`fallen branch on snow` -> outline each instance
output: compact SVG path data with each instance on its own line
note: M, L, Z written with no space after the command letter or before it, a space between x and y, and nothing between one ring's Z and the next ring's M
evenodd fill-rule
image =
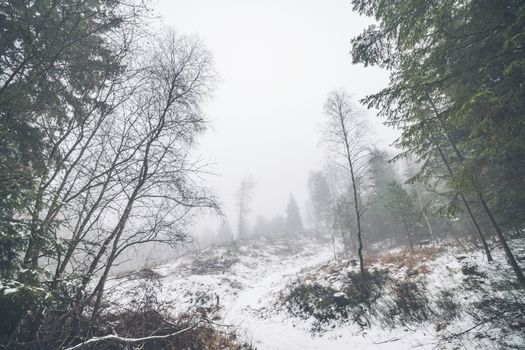
M151 341L168 339L174 337L197 327L200 324L196 324L191 326L183 329L171 334L155 336L151 336L139 338L124 338L117 335L108 335L100 337L95 337L78 344L72 347L67 348L63 350L77 350L96 343L104 341L112 341L120 343L129 344L137 344L146 342Z
M401 340L401 338L397 337L395 337L387 340L375 342L372 343L374 344L383 344L391 342L393 342Z

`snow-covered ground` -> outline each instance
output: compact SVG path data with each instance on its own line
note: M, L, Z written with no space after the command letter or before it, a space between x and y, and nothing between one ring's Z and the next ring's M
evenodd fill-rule
M386 327L373 319L369 327L362 328L344 320L336 320L312 331L317 322L314 318L292 316L283 305L283 296L297 283L317 283L339 289L347 272L357 269L346 261L333 262L333 254L328 243L308 239L300 244L295 241L250 241L228 246L213 247L197 253L190 254L143 274L154 276L158 283L155 287L161 300L173 302L176 312L183 312L195 305L219 307L221 322L232 326L246 341L258 350L331 349L418 349L493 348L499 334L490 334L490 330L483 330L483 325L477 327L475 318L464 316L438 326L430 321L396 327ZM490 266L485 262L482 254L476 251L466 254L453 247L443 249L431 256L422 256L410 266L403 266L403 260L389 259L379 257L370 261L370 267L388 268L393 278L416 278L420 281L424 280L429 292L451 291L458 305L468 304L493 294L505 298L506 294L502 291L497 295L497 286L507 282L510 273L503 255L497 248L494 252L496 262ZM135 290L141 286L143 278L115 278L110 285L119 297L115 300L122 304L130 303L131 296L126 291ZM516 331L507 333L507 345L519 348L525 343L524 325L518 324ZM444 337L466 330L471 327L488 332L486 337L467 336L455 341L443 342ZM483 281L475 280L482 286L473 290L465 287L466 279L480 278L485 276ZM474 274L468 276L461 272L469 266L476 266ZM519 256L523 256L524 250L522 243L513 245Z

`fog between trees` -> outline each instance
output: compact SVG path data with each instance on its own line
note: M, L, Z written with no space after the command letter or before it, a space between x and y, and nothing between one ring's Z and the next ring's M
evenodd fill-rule
M417 283L409 279L390 282L389 270L376 268L384 252L398 252L404 266L429 257L417 254L430 245L430 257L451 245L462 248L460 261L483 252L488 268L513 273L501 291L510 293L497 301L506 307L496 320L516 331L525 323L506 325L525 304L518 293L525 287L520 244L525 224L525 145L523 135L525 5L518 1L449 1L434 3L423 1L351 1L354 14L376 18L351 35L345 32L348 64L377 67L391 74L387 85L358 96L360 78L342 88L328 80L302 82L302 92L312 89L314 97L280 96L275 106L295 116L279 125L264 106L273 104L262 92L279 83L279 75L250 92L259 103L243 103L244 92L236 94L244 121L237 121L244 142L234 145L244 157L235 158L234 175L216 174L212 161L199 155L211 144L198 144L214 120L212 97L221 97L222 82L211 51L199 36L182 33L158 21L151 3L120 0L64 1L2 2L1 6L0 73L0 314L0 346L7 349L39 349L124 348L135 345L177 349L185 347L247 349L254 347L220 322L222 306L219 292L190 297L194 304L181 314L174 314L172 305L156 298L162 274L151 268L162 258L174 258L193 249L209 247L210 259L197 259L180 268L195 275L227 272L248 251L260 249L246 260L265 256L264 247L276 248L275 256L296 254L296 250L329 247L332 272L357 267L346 273L342 290L315 284L284 286L279 298L315 313L318 305L302 304L311 297L338 308L363 329L372 326L370 319L386 311L374 303L385 295L396 294L393 310L400 323L432 319L424 307L410 303ZM143 299L133 297L128 306L118 305L112 292L119 267L128 260L132 276L149 261L151 254L158 260L137 273L145 280ZM397 135L390 147L378 141L377 119ZM294 142L302 132L302 122L310 127L306 142ZM461 273L486 278L491 277L466 266ZM258 139L264 141L259 152L249 152ZM493 256L494 251L502 251L508 266ZM481 296L484 280L471 288ZM306 108L317 117L300 119ZM489 313L482 302L472 310ZM213 215L214 224L206 223L203 214ZM227 181L229 186L211 186L214 181ZM262 159L278 159L268 168ZM437 306L452 308L452 300ZM246 164L259 164L259 173ZM287 158L292 147L300 151ZM308 161L296 162L299 153ZM317 68L313 64L299 76ZM285 85L294 79L282 76ZM256 204L264 196L266 205Z

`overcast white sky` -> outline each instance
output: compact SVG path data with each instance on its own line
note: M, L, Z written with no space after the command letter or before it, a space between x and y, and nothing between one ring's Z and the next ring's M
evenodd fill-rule
M251 215L261 213L268 217L284 211L289 194L293 192L301 205L306 199L306 182L310 170L321 168L324 150L319 144L323 119L323 105L327 95L331 90L343 88L354 95L356 101L386 85L388 76L384 71L352 65L349 52L351 38L362 31L371 21L352 12L350 0L158 0L158 10L165 23L183 33L198 34L214 56L216 69L221 79L215 98L206 108L212 128L201 140L200 152L204 158L216 164L210 169L219 175L207 178L222 202L231 225L235 227L234 195L241 179L246 175L253 175L256 182ZM379 143L386 145L393 139L393 132L381 126L373 111L368 111Z

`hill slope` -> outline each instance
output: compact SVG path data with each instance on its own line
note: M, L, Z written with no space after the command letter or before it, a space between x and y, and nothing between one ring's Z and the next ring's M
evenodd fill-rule
M272 349L410 349L453 349L459 346L469 348L522 348L525 344L525 302L521 292L513 283L511 273L499 249L494 249L495 262L489 266L478 251L466 253L451 245L421 249L414 255L398 250L366 258L372 276L361 284L351 260L333 261L333 255L328 244L310 239L298 246L296 242L259 240L212 248L185 256L165 265L124 278L113 279L112 283L115 299L121 305L132 302L139 292L153 289L159 300L172 302L174 312L184 312L190 308L205 307L214 311L219 323L233 326L246 341L259 350ZM520 258L525 256L525 242L515 240L512 245ZM148 279L155 287L148 289L141 287Z

